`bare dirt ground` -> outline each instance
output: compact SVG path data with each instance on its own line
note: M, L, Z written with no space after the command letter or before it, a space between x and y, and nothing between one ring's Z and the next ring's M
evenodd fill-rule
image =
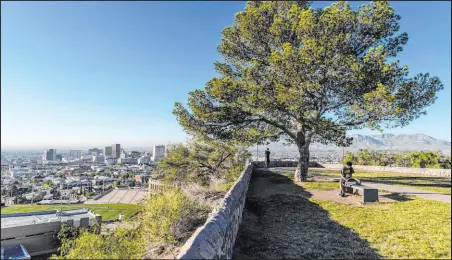
M235 245L233 259L273 259L340 258L344 259L356 258L375 259L381 257L375 249L371 248L367 241L362 239L354 232L329 218L328 213L316 204L307 199L311 197L336 201L340 200L343 203L357 204L356 199L351 197L345 199L337 196L337 190L327 191L310 191L304 189L285 176L268 171L254 171L252 177L247 196L243 218Z

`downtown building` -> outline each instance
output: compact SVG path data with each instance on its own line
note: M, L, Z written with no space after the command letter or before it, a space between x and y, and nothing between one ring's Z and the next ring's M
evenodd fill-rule
M165 146L163 145L158 145L153 147L153 155L152 159L155 163L156 162L161 159L165 157Z
M73 158L80 159L82 155L82 151L80 150L70 150L69 152L69 156Z
M112 150L112 146L106 146L105 149L105 156L108 158L112 158L113 156Z
M121 149L120 144L114 144L110 147L112 147L112 153L111 157L116 158L114 159L119 159L121 154Z
M42 159L44 161L56 161L57 159L56 149L49 149L45 151L44 151Z

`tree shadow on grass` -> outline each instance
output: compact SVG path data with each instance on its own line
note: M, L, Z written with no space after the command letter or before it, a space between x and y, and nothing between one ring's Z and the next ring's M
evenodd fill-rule
M413 199L406 196L404 196L398 193L391 193L389 194L381 195L382 197L386 197L393 200L400 202L404 202L413 200Z
M242 221L235 244L233 258L238 259L281 259L332 258L347 259L354 258L377 259L382 258L376 249L372 248L368 242L350 229L331 219L326 211L318 205L308 200L310 193L306 191L287 177L283 175L267 172L254 171L252 176L246 202Z

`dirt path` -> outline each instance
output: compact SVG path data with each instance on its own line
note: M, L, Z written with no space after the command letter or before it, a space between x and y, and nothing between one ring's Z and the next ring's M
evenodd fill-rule
M367 241L362 239L354 232L329 218L328 213L316 204L307 199L313 195L283 175L267 171L255 171L252 176L247 196L243 218L235 245L233 259L244 259L321 258L360 258L373 259L381 257L375 249L371 248Z

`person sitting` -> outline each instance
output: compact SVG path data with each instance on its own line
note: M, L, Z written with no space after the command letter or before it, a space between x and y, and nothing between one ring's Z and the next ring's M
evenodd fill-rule
M348 161L343 167L341 171L340 190L340 191L339 195L343 197L345 196L345 182L351 178L354 172L354 170L352 166L352 162Z

